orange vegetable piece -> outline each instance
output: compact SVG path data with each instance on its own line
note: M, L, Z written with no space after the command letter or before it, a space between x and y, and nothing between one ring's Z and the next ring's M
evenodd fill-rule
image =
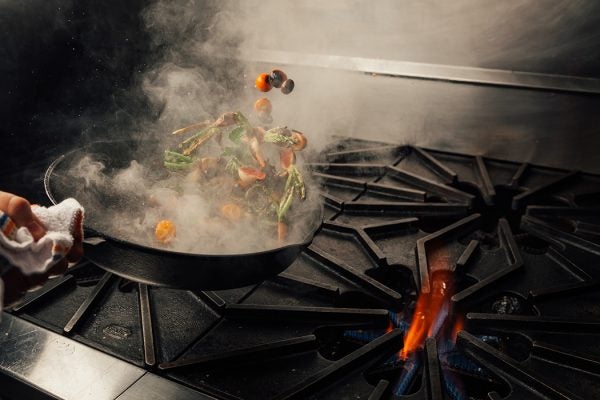
M251 167L240 167L238 170L238 174L240 179L239 183L242 188L246 188L253 184L258 180L263 180L266 178L266 174L262 171L258 169Z
M303 150L306 146L307 144L307 140L305 136L301 133L297 131L292 131L292 138L295 142L295 144L291 148L295 151L299 151Z
M287 170L295 161L295 154L293 150L288 148L284 148L280 150L280 162L282 167Z
M155 237L160 241L164 243L169 243L176 235L176 229L175 225L172 221L168 220L162 220L157 223L155 230Z
M272 87L270 83L269 76L270 75L266 73L263 73L259 74L255 81L255 87L259 90L263 92L268 92Z
M254 104L254 110L259 114L263 113L267 114L271 114L272 110L272 104L269 99L265 98L259 98Z
M233 222L237 222L237 221L241 220L243 213L241 208L237 205L233 203L229 203L224 205L221 207L221 213L224 217Z
M277 223L277 227L278 241L281 242L285 241L285 240L287 236L287 232L288 228L286 223L281 221Z

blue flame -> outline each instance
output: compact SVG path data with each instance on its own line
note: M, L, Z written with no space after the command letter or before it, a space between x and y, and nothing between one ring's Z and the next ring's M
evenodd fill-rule
M419 357L414 352L405 362L402 369L400 376L394 385L393 390L394 395L399 396L403 395L407 393L420 367L421 362Z
M343 332L343 337L365 343L368 343L376 339L386 333L387 330L383 329L371 329L367 330L347 330ZM399 329L403 332L407 332L409 325L404 319L404 315L400 313L389 311L388 315L391 326L394 329Z
M446 369L442 368L442 372L443 382L446 393L450 396L451 400L469 400L465 390L464 385L461 379L455 374L451 372Z
M481 377L488 377L489 375L477 364L457 349L456 346L452 340L445 340L438 342L438 351L440 363L444 366L452 369L458 371Z

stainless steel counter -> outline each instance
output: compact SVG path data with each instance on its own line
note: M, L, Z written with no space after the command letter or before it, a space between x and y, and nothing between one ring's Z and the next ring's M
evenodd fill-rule
M126 362L18 318L9 314L3 313L0 323L0 397L7 398L83 400L143 399L208 400L213 398L150 373Z

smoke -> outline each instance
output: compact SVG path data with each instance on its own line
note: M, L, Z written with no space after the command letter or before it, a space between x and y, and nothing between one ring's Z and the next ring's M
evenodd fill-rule
M514 113L510 96L503 98L506 121L496 121L484 136L477 129L488 125L481 115L481 103L486 104L486 92L462 86L442 86L437 82L418 82L298 65L275 65L257 62L253 53L258 49L281 50L303 54L340 55L451 63L454 59L466 63L495 64L492 58L474 59L473 48L479 46L469 42L472 32L454 27L453 41L439 42L440 32L428 32L433 20L412 20L409 15L423 16L423 6L413 2L398 8L357 1L349 3L340 1L295 3L271 1L224 2L192 0L159 0L149 4L140 14L151 56L145 68L135 75L133 82L149 104L148 110L126 107L117 120L130 119L129 132L120 129L121 135L153 143L136 153L130 166L113 173L88 167L83 177L90 182L103 182L125 198L132 193L147 206L129 225L121 222L132 216L118 211L108 219L113 222L108 229L133 240L154 245L153 226L161 219L172 219L178 228L177 240L169 245L178 250L200 252L254 250L265 247L254 239L268 237L269 227L261 230L250 220L231 225L216 218L214 199L208 199L201 186L186 177L173 176L163 179L149 179L151 161L161 157L160 150L175 145L168 133L189 124L214 119L223 112L241 110L255 122L251 104L260 97L266 97L273 103L272 126L287 126L304 132L313 151L319 151L332 141L333 135L345 135L401 143L468 148L471 152L492 154L503 147L489 142L504 143L508 132L515 132L507 122ZM253 87L254 76L280 67L297 83L293 93L287 96L275 89L263 94ZM465 20L474 21L481 12L462 2L441 7L437 12L442 20L462 13ZM447 48L432 58L430 49L443 47L439 43L447 43ZM527 145L524 157L529 160L535 146ZM458 127L461 137L449 136L449 130ZM491 110L498 104L496 96L488 105ZM502 15L514 10L499 7ZM159 146L147 139L158 139ZM271 157L271 165L278 161Z
M142 161L132 160L129 165L124 161L122 169L100 152L91 155L84 151L63 163L53 177L53 190L59 197L76 196L86 207L88 226L106 235L142 245L183 252L203 254L241 254L269 250L283 245L278 241L276 220L273 215L253 214L244 199L244 193L235 186L234 179L223 174L211 180L205 179L198 180L198 169L187 173L168 173L164 170L157 171L154 164L146 160ZM284 244L301 243L306 239L319 221L316 205L320 201L317 191L313 190L309 179L306 201L295 201L287 217L289 233ZM176 236L168 243L160 243L155 236L155 229L158 222L164 220L172 221L176 228ZM232 220L225 217L220 210L227 203L242 204L243 216ZM68 175L66 180L61 179L66 170Z
M169 1L160 0L143 9L142 16L153 50L161 54L160 58L140 79L143 91L154 105L161 109L158 120L153 122L168 132L185 125L208 119L214 119L223 112L237 109L244 105L245 65L235 60L236 54L237 31L231 28L228 14L220 9L219 2L213 1L183 0Z
M599 77L600 32L596 28L599 3L589 0L557 1L547 8L532 0L474 2L463 0L449 2L437 1L326 1L281 2L274 0L250 0L242 2L224 2L235 23L231 25L240 32L241 41L236 48L244 59L265 62L251 65L252 75L271 68L274 59L291 64L278 65L296 80L296 94L282 102L278 93L268 93L274 101L274 113L307 134L316 148L321 149L333 133L397 143L417 145L570 168L598 169L598 155L590 150L581 158L582 142L590 149L598 146L598 120L590 110L597 106L597 101L572 95L387 77L339 71L319 67L319 62L337 56L347 56L342 67L352 70L352 57L363 57L376 61L394 60L410 62L592 77Z
M500 115L493 115L495 97L502 96L501 103L520 104L522 92L497 94L505 89L480 90L462 85L378 77L307 67L282 64L266 59L264 64L239 62L239 58L258 61L256 50L291 52L301 58L311 54L356 57L575 75L598 76L599 33L596 28L599 3L589 0L560 0L547 7L531 0L507 2L435 1L324 1L283 2L272 0L225 1L209 0L144 0L116 1L29 0L25 1L0 1L1 69L5 79L0 80L0 94L3 138L24 163L20 154L53 153L86 142L110 138L159 136L182 125L235 109L250 110L252 102L262 94L252 88L255 74L277 67L283 68L296 82L296 91L287 97L274 90L265 95L273 102L276 122L287 124L308 134L312 148L320 149L334 133L466 151L474 149L491 156L523 159L560 166L572 161L564 151L573 132L592 149L597 136L596 121L583 114L572 126L564 127L563 121L570 118L573 109L594 109L595 103L558 94L554 101L546 93L528 98L537 105L528 108L529 118L524 118L520 107L506 108ZM501 139L494 149L481 130L489 127L521 143L525 134L534 137L518 150L504 154ZM538 139L556 144L532 155L519 153ZM597 158L578 158L582 168L596 169ZM175 80L178 92L167 86ZM474 114L489 116L475 121ZM538 121L550 121L540 127Z

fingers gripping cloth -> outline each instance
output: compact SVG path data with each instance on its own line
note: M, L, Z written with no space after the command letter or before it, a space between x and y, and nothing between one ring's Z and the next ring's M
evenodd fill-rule
M70 198L52 207L32 206L32 212L39 218L46 230L46 234L36 242L26 226L18 228L6 213L0 212L0 255L7 260L9 264L20 269L22 273L28 275L36 273L44 273L64 257L71 249L74 243L83 239L83 228L84 208L74 199ZM0 278L0 310L2 309L3 289L3 284Z

